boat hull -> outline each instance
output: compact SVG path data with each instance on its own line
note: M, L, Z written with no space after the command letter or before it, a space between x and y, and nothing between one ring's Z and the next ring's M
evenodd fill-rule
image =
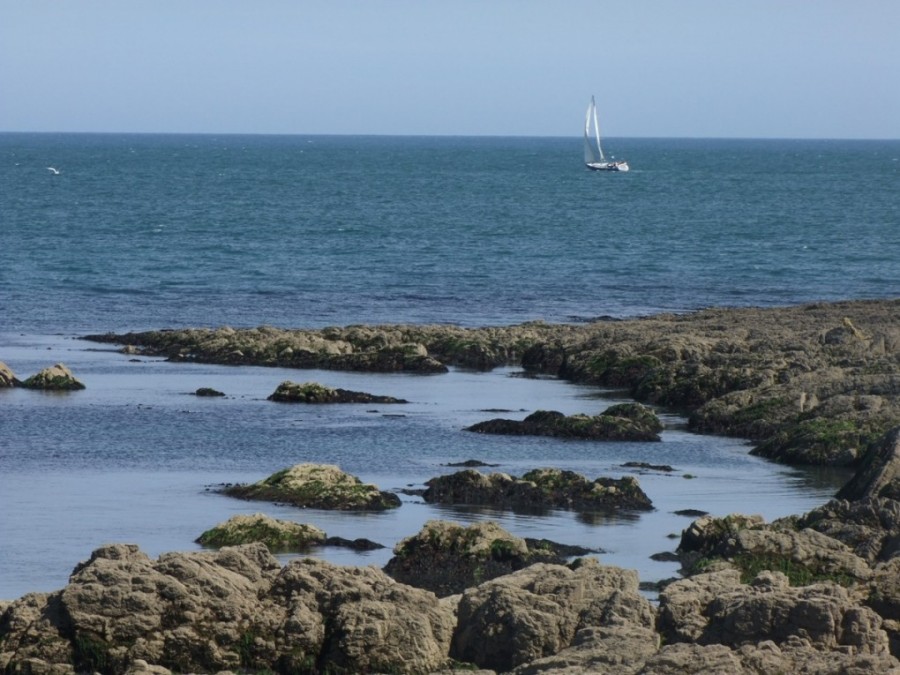
M622 161L623 162L610 162L586 163L587 168L594 171L605 171L626 172L630 170L630 168L626 162Z

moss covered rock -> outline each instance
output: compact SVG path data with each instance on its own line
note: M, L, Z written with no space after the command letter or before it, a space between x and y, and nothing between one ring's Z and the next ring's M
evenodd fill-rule
M581 414L568 416L556 411L538 411L531 414L521 421L499 418L478 423L466 429L478 433L494 434L547 436L607 441L659 441L663 425L655 413L647 407L637 403L626 403L612 406L598 415L591 416Z
M42 370L38 373L26 379L22 384L23 387L50 391L69 391L85 389L85 385L76 379L70 370L62 363L57 364Z
M296 383L289 381L283 381L267 399L279 402L316 404L331 403L368 403L391 404L408 403L405 400L388 396L382 396L336 388L331 388L315 382Z
M299 464L273 474L267 478L252 484L237 484L222 489L226 495L247 499L286 503L302 507L336 510L384 510L400 506L400 499L393 493L380 491L375 485L362 483L358 478L342 471L337 466L316 464Z
M237 515L203 533L196 541L203 546L213 547L232 546L259 542L265 544L271 552L294 551L302 551L313 545L324 543L326 534L316 526L275 519L260 513L251 515Z

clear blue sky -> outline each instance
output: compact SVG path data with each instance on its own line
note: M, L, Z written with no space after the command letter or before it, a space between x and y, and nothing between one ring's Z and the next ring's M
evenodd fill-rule
M524 135L566 136L579 134L587 101L596 94L606 136L900 138L900 0L358 0L0 0L0 131L198 132L225 133Z

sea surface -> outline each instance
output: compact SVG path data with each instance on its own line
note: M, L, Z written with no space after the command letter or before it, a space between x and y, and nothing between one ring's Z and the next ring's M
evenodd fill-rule
M205 530L237 513L257 512L318 525L330 535L371 538L387 548L362 554L329 546L310 553L339 564L385 565L395 544L435 517L466 523L491 518L516 534L591 547L605 563L637 569L644 582L677 576L677 564L650 560L650 555L673 550L690 519L675 510L760 513L769 519L806 511L826 501L847 477L846 473L785 467L752 457L745 441L687 433L682 417L660 410L667 426L661 443L601 443L481 436L462 429L503 409L512 418L540 409L595 413L622 399L621 394L545 378L530 379L514 366L484 373L456 370L441 376L386 375L181 364L123 355L113 347L80 340L84 334L192 326L311 328L364 323L434 323L478 326L613 319L715 306L774 306L816 301L900 296L900 141L610 139L606 151L632 164L630 173L593 173L581 166L581 138L389 137L0 134L0 357L21 379L59 361L68 365L88 389L67 394L0 389L0 599L63 587L72 568L106 542L134 542L150 555L200 549L193 541ZM433 507L408 494L399 510L376 514L332 513L230 499L214 491L220 483L255 480L298 462L330 462L386 490L421 488L429 477L455 470L446 464L476 458L514 475L545 465L575 470L590 476L636 474L656 510L641 514L525 513ZM412 402L403 406L289 406L265 400L286 379L398 396ZM634 461L672 465L674 472L637 471L621 465ZM224 391L223 399L200 399L190 394L203 385Z

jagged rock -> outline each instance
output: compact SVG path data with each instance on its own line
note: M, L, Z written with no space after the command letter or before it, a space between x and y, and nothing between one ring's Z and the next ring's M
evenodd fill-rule
M467 527L445 521L433 520L426 523L418 534L400 541L394 549L394 555L384 568L385 572L398 581L429 590L440 596L452 595L483 582L539 562L562 563L566 561L549 547L530 547L526 541L509 533L494 522L475 523Z
M271 552L300 551L307 549L312 545L325 543L326 534L316 526L275 519L260 513L251 515L237 515L203 533L196 541L203 546L212 547L232 546L257 542L265 544Z
M584 559L576 565L568 566L538 564L482 584L465 592L459 601L457 629L454 634L450 654L453 658L502 672L558 653L573 646L578 631L589 627L620 626L622 621L651 630L654 624L654 608L639 592L635 572L601 565L592 559Z
M439 601L433 594L399 584L375 569L342 567L311 559L295 560L282 569L264 546L257 544L201 553L165 554L154 562L133 546L115 545L96 550L89 560L76 568L66 589L52 594L31 594L11 604L0 620L0 667L6 672L100 672L109 673L174 671L203 673L224 671L428 673L445 665L455 621L452 604Z
M388 396L380 396L337 388L330 388L315 382L308 382L300 384L289 381L283 381L276 389L274 393L269 396L268 400L280 402L317 404L330 403L370 403L389 404L408 403L404 400Z
M878 561L884 561L900 554L900 501L886 498L871 498L855 501L834 499L796 519L796 527L813 529L841 542L851 548L853 552L871 565Z
M838 499L858 500L881 497L900 500L900 425L885 434L881 440L870 448L862 460L860 468L854 476L838 493Z
M469 432L510 435L529 435L609 441L659 441L663 426L656 414L642 405L625 403L612 406L598 415L593 416L583 415L566 416L557 411L538 411L529 415L522 421L499 418L478 423L466 428Z
M20 386L27 388L54 391L69 391L85 389L85 385L76 379L69 369L64 364L60 363L42 370L38 373L26 379Z
M618 509L647 510L653 505L635 478L628 476L618 479L600 477L592 481L574 472L555 469L539 469L531 471L518 478L502 473L484 474L471 469L433 478L426 482L427 487L422 498L428 503L489 505L499 507L533 510L556 508L583 510L611 510Z
M0 388L9 388L21 385L21 383L10 368L4 363L0 361Z
M694 642L700 644L721 644L734 648L767 640L780 644L794 638L805 640L818 649L841 652L851 648L858 654L889 655L888 636L882 628L882 619L872 610L859 604L847 589L829 582L793 588L785 575L775 572L760 573L750 585L741 583L738 572L733 569L697 576L670 584L660 593L659 628L667 642Z
M224 494L245 499L281 502L303 507L336 510L383 510L400 506L400 499L393 493L380 491L375 485L362 483L358 478L345 473L334 465L300 464L280 471L256 483L231 485L222 488Z
M754 577L761 570L784 571L795 585L803 585L820 580L833 580L848 584L867 580L872 574L866 562L850 550L845 544L812 529L794 530L768 527L763 524L761 518L732 515L725 518L704 517L697 520L683 533L678 552L686 569L695 571L699 565L708 565L710 559L720 558L729 562L741 570L746 578Z

